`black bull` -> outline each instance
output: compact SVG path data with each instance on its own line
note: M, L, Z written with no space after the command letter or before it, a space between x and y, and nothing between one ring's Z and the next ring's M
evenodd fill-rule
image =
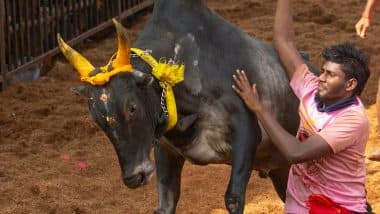
M89 109L94 119L111 140L118 156L124 182L128 187L135 188L145 184L150 178L154 168L148 155L153 144L154 149L159 201L157 213L174 213L179 198L181 174L185 159L195 164L222 163L231 165L231 176L225 196L225 204L230 213L243 213L246 187L252 170L260 170L271 178L278 194L284 201L289 165L273 145L253 114L247 109L237 95L231 89L233 72L238 68L245 70L251 82L256 83L260 95L266 106L289 132L295 134L299 121L297 113L298 100L291 91L286 75L273 48L244 33L209 9L202 0L156 0L152 16L132 46L142 49L149 49L156 59L173 57L186 65L185 80L173 87L178 111L178 124L168 132L163 131L167 121L161 102L162 89L156 80L148 81L152 69L138 57L131 57L131 63L134 69L142 72L124 73L115 76L106 84L99 86L87 84L79 91L89 97Z

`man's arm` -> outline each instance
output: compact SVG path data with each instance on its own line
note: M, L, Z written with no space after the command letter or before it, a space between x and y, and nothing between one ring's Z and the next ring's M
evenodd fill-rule
M295 36L292 17L290 6L290 0L278 0L275 18L274 27L274 36L273 40L274 46L276 50L279 55L281 61L287 72L288 78L291 80L295 71L303 62L296 48L295 43Z
M321 157L333 153L333 151L329 144L319 135L317 134L310 136L306 141L302 142L292 135L285 130L275 119L268 111L266 108L261 108L255 112L257 117L270 137L272 141L275 145L285 157L291 164L300 163L320 158Z
M362 13L362 15L360 19L355 26L356 31L358 36L362 37L360 38L365 38L367 34L367 31L370 25L370 22L373 10L374 9L377 2L377 0L368 0L366 4L365 8Z
M362 17L365 17L370 19L372 14L372 12L377 2L377 0L368 0L365 8L362 14Z
M293 164L307 161L319 158L326 155L333 153L333 149L330 146L321 136L317 135L310 136L305 142L301 142L295 137L286 131L276 120L261 103L256 88L255 84L251 86L244 72L244 71L237 70L236 74L233 77L235 83L232 87L234 91L238 94L250 110L254 112L272 141L289 162Z

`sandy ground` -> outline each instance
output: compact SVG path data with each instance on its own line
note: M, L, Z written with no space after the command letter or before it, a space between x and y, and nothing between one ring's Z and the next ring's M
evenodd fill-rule
M0 213L152 213L157 204L155 178L147 185L136 190L130 190L123 185L117 160L112 146L104 134L95 124L89 116L86 100L73 94L70 89L79 84L79 78L65 60L58 58L52 70L44 77L36 81L25 83L16 83L0 94ZM341 42L354 42L371 56L372 75L362 96L371 125L371 134L367 149L367 154L380 147L379 136L375 131L376 123L375 99L380 62L380 16L375 13L369 37L363 41L354 35L354 26L366 1L352 0L341 1L331 0L294 0L297 48L310 52L311 59L318 68L321 64L319 53L324 47ZM219 165L211 165L203 167L186 164L183 173L181 196L176 213L210 213L215 214L226 213L223 197L230 172L229 166ZM244 31L268 43L272 41L272 31L275 1L249 0L208 0L208 4L221 15L235 24ZM283 205L275 193L269 179L261 179L254 171L247 188L245 213L283 213ZM107 61L115 50L116 42L115 37L113 32L106 38L82 45L80 49L86 57L95 64L99 65ZM367 161L367 183L368 199L376 212L380 212L380 163ZM148 13L137 18L129 30L134 39L150 14Z

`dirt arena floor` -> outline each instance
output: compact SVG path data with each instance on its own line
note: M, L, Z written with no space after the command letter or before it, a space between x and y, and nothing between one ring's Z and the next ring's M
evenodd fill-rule
M59 57L52 70L44 77L36 81L24 83L16 83L0 94L0 213L117 213L138 214L152 213L157 204L155 178L147 185L136 190L130 190L123 185L116 155L110 142L89 116L86 100L73 94L70 89L79 84L79 78L68 63ZM362 96L371 125L371 134L366 153L368 154L380 146L380 136L376 132L376 121L375 98L380 65L380 6L374 16L369 38L362 40L354 34L354 25L358 19L365 4L365 0L347 0L343 1L329 0L294 0L297 47L301 50L309 51L312 62L319 67L322 63L318 54L325 47L336 43L349 41L353 42L370 54L372 74L367 87ZM222 165L211 165L203 167L186 164L183 173L181 196L176 213L193 214L226 214L223 198L230 172L230 167ZM272 41L272 28L276 0L207 0L209 6L244 31L268 43ZM275 193L269 179L261 179L254 171L247 188L245 213L255 214L260 213L283 213L283 204ZM83 45L79 48L95 65L100 65L108 60L115 50L116 44L114 33L103 39ZM367 184L368 198L375 211L380 213L380 163L367 161ZM134 38L151 14L147 13L138 17L130 28L131 34Z

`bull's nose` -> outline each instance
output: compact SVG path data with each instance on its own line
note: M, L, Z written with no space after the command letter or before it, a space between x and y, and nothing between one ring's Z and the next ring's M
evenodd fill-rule
M142 185L143 185L145 179L145 175L143 173L139 173L139 174L133 176L125 177L123 178L124 184L130 188L136 188Z
M123 181L126 186L130 188L137 188L148 183L151 178L153 173L153 169L145 172L140 172L134 175L130 176L125 176L123 177Z

